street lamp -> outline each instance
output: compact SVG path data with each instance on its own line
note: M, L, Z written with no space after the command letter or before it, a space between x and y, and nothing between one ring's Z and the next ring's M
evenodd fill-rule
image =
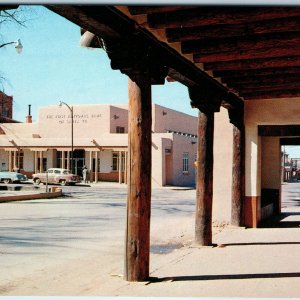
M0 49L1 48L7 45L15 44L15 48L18 54L19 52L19 55L22 51L23 47L21 42L19 38L17 41L10 42L6 43L0 45Z
M71 113L71 170L72 174L74 174L74 170L73 157L73 149L74 151L73 142L74 138L73 131L73 107L71 107L66 103L62 101L61 102L60 100L59 105L61 108L63 104L64 105L67 106Z

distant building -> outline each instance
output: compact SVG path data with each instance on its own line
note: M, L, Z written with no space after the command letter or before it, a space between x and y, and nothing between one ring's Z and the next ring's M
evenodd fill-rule
M0 91L0 123L15 123L19 121L13 120L13 97L11 96L6 95L4 92Z
M84 164L88 167L93 181L113 181L126 182L126 172L128 140L128 105L102 105L73 105L73 141L74 145L73 160L73 169L76 174L81 175ZM32 123L31 116L27 119L27 123L12 124L10 123L0 124L0 168L11 170L16 166L29 176L34 172L43 171L52 167L61 167L71 170L71 144L72 140L71 129L71 112L66 106L50 106L40 108L37 123ZM195 167L194 162L196 158L197 146L197 118L186 114L157 105L152 105L152 185L157 186L171 185L190 186L195 186Z

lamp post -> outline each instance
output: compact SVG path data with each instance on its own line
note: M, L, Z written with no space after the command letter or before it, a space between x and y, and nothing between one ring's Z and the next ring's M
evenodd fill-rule
M6 43L0 45L0 49L1 48L8 45L15 44L15 48L17 52L18 53L20 54L22 52L23 46L19 38L17 41L10 42Z
M73 131L73 107L71 107L66 103L62 101L60 101L59 104L60 107L62 107L62 105L68 106L66 107L70 110L71 114L71 170L72 174L74 174L74 170L73 157L73 149L74 151L73 142L74 138Z

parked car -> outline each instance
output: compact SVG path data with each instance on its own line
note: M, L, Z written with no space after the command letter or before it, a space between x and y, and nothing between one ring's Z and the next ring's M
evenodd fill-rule
M33 181L36 185L41 183L46 184L47 182L50 184L72 185L74 185L81 182L81 180L80 176L73 174L70 173L67 169L59 168L50 168L44 173L37 173L32 175Z
M3 183L7 184L15 182L27 181L28 179L26 175L17 172L5 171L1 171L0 174L0 182L5 182Z

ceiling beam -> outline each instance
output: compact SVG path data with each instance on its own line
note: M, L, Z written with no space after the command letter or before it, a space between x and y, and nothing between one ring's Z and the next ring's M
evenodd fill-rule
M293 56L289 57L270 58L262 59L255 59L232 61L220 62L216 61L212 63L208 63L204 64L205 70L222 71L237 70L242 70L271 68L276 67L276 68L291 67L300 67L300 56Z
M233 7L235 6L221 7L200 6L197 8L188 9L183 12L182 11L178 11L148 14L148 21L150 28L172 28L189 27L209 25L238 24L247 23L256 21L267 20L295 16L300 16L300 8L296 7Z
M208 63L218 61L233 61L251 59L271 58L275 57L298 56L300 53L300 43L298 43L293 46L277 47L260 48L256 49L255 47L251 48L243 49L236 48L231 51L225 51L214 53L208 53L210 54L202 53L197 53L193 55L193 60L197 63Z
M169 6L128 6L128 8L129 12L133 15L145 14L158 13L162 13L176 11L181 10L179 11L195 8L197 8L197 6L193 6L189 5L181 6L171 5Z
M258 76L254 77L250 76L246 76L239 78L227 78L226 83L229 84L233 84L237 86L244 85L255 85L255 84L259 85L270 84L274 84L275 82L278 84L283 84L295 82L300 81L300 74L298 73L294 73L292 74L287 74L283 76L273 75Z
M199 40L214 39L223 38L242 37L272 33L285 32L289 32L300 31L300 20L298 16L296 17L290 17L278 19L268 20L242 24L227 24L207 26L182 27L174 28L166 28L166 35L168 42L180 42L192 40Z
M300 88L292 90L293 89L291 89L283 91L276 91L256 92L254 91L250 93L241 92L240 95L244 97L245 100L253 100L270 99L283 98L287 98L300 97Z
M284 32L285 33L275 33L263 35L251 36L244 37L238 38L216 39L212 40L197 40L182 42L181 47L183 54L195 53L204 54L209 54L223 52L244 51L251 49L253 50L260 49L269 48L269 49L274 47L278 48L282 48L298 46L300 42L300 32L293 32L288 33Z
M268 75L283 75L287 74L300 73L300 66L298 67L290 67L282 68L278 67L262 69L254 70L244 70L240 71L238 70L218 71L214 71L213 73L214 77L221 77L226 81L227 78L241 78L245 76L254 77Z

